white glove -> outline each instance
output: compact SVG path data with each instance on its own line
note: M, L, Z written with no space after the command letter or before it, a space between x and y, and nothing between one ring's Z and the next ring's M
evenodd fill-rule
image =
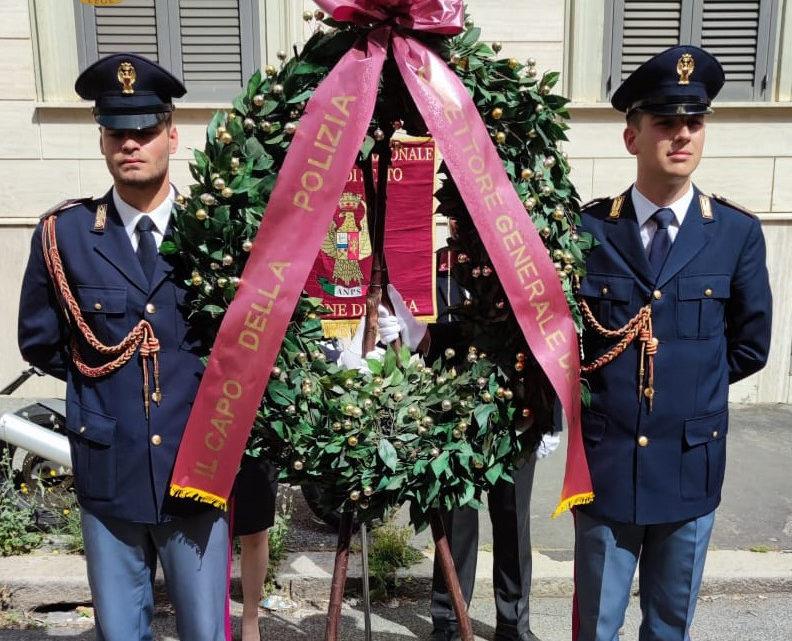
M415 319L405 303L400 293L389 283L387 289L389 297L394 309L393 313L389 312L382 304L378 308L378 328L381 341L387 344L391 343L401 334L402 341L411 351L415 352L426 334L428 325Z
M536 450L536 458L539 460L543 459L547 457L558 448L561 440L560 433L554 433L552 434L544 434Z
M337 364L348 369L357 369L361 371L368 371L368 367L366 360L375 358L381 359L385 351L381 349L375 349L366 354L366 359L362 359L362 349L363 337L365 329L365 317L361 317L355 333L349 343L345 345L338 358Z

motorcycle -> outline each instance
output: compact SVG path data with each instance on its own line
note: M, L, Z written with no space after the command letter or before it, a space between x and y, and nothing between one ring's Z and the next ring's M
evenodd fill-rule
M3 482L10 485L16 491L15 501L18 505L33 508L36 523L45 530L61 522L63 509L73 503L73 483L70 450L65 430L65 402L61 399L43 399L5 412L0 417L0 454ZM0 396L9 396L33 376L44 376L43 372L31 366L0 391Z

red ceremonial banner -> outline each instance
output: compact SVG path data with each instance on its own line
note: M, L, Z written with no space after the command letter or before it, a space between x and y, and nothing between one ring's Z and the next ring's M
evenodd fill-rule
M388 173L385 249L389 280L400 292L414 316L429 323L436 319L434 251L434 214L437 169L440 162L432 139L395 136L399 143L394 149ZM372 246L368 230L363 171L354 165L338 203L333 220L305 285L308 294L321 299L333 312L322 321L324 334L329 337L351 337L360 318L365 313L366 295L370 281L372 262ZM372 164L376 181L378 165L376 154Z

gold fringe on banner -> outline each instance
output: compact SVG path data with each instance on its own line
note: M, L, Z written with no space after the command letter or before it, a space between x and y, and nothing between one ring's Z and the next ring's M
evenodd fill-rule
M551 518L555 518L557 517L566 511L576 506L592 503L594 500L594 493L590 492L573 495L559 502Z
M190 487L176 485L172 484L170 487L170 495L179 498L188 498L217 507L225 511L228 509L227 500L222 497L210 493L205 491Z

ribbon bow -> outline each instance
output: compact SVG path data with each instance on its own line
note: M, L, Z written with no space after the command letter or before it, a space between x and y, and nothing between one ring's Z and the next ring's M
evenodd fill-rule
M545 247L507 175L478 110L460 79L436 53L410 34L410 30L449 35L462 31L463 7L461 0L316 0L335 19L375 27L340 59L308 101L276 182L234 300L226 312L186 428L173 473L171 492L224 506L230 493L241 456L289 321L371 121L383 66L390 47L404 82L433 137L473 219L531 349L560 398L570 426L566 473L559 511L592 500L593 495L582 440L580 422L580 367L576 329L558 278Z
M464 11L463 3L459 0L316 0L316 4L326 11L337 22L350 22L358 24L383 23L391 23L411 30L428 32L443 35L455 35L463 31Z

